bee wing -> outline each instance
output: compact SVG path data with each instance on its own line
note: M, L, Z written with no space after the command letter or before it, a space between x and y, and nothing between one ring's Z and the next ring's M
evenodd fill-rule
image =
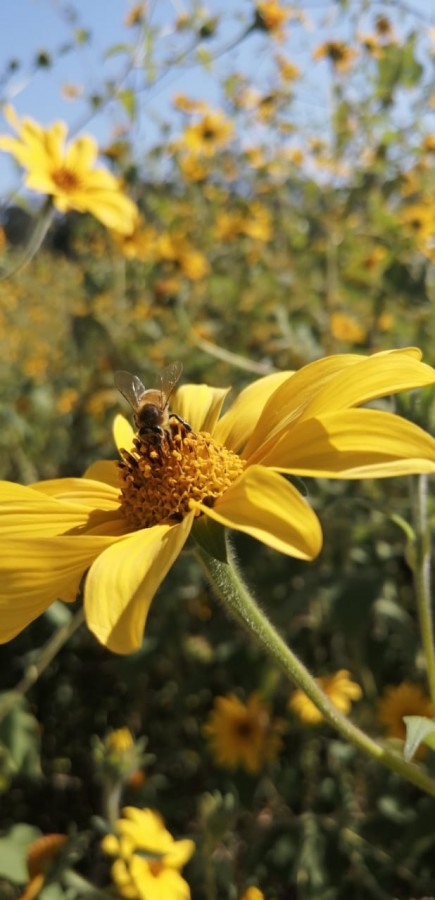
M139 377L124 370L121 370L114 373L114 381L117 388L135 411L137 410L141 398L145 392L145 388Z
M183 364L179 361L175 361L164 368L160 375L157 382L157 389L162 393L162 407L167 406L170 397L181 376L183 369Z

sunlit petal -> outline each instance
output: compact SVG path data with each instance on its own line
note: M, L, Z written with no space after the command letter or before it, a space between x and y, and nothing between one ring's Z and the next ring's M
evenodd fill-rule
M238 452L246 442L266 403L273 392L293 375L291 371L273 373L255 381L242 390L231 406L218 422L213 432L215 439L233 451Z
M243 456L251 461L259 462L280 436L285 431L323 410L329 412L365 402L374 398L406 388L411 388L435 382L435 370L420 362L421 352L415 348L408 348L404 350L384 352L368 357L347 354L322 359L304 367L295 374L292 380L285 383L273 394L265 408L252 437L243 451Z
M0 487L0 533L2 537L2 541L13 535L23 538L60 535L72 529L80 528L85 526L89 517L89 508L83 504L60 502L49 496L45 496L40 492L32 488L1 482Z
M102 644L117 653L129 653L141 647L144 629L151 602L159 586L182 549L191 529L193 516L189 515L178 526L159 525L133 533L126 539L111 547L98 557L88 573L85 589L85 607L88 626Z
M2 536L2 555L0 563L0 643L10 640L47 609L54 600L59 599L70 602L76 599L82 576L94 559L116 539L112 537L56 537L52 539L33 537L26 532L23 540ZM33 535L38 534L38 529L34 529Z
M435 383L435 370L430 366L409 355L405 350L387 354L376 354L364 360L350 372L346 370L338 373L314 395L303 412L302 418L306 419L357 405L361 405L381 397L399 392L429 385Z
M194 431L212 431L219 415L224 400L229 389L214 388L204 384L187 384L179 387L170 406L174 412L179 415L191 426Z
M105 479L92 479L87 475L81 478L63 478L33 483L32 488L35 490L58 499L87 506L91 509L110 510L119 508L119 484L112 485ZM94 469L102 474L103 470L110 477L116 465L109 461L105 464L103 460L102 462L94 464Z
M90 136L82 136L71 142L67 150L65 157L65 164L66 168L79 174L81 170L86 173L94 164L98 153L98 145L94 138Z
M435 472L435 440L418 426L398 416L376 410L357 410L353 409L320 417L319 419L302 422L293 432L283 435L273 448L262 459L263 464L296 474L327 477L362 478Z
M119 452L120 449L131 450L133 446L134 430L126 418L123 415L119 414L115 416L113 424L113 434L116 446Z
M311 559L319 553L322 543L322 534L319 522L314 512L296 489L281 476L260 466L253 466L246 470L237 482L211 508L198 504L192 504L195 508L199 508L207 515L227 527L244 532L280 552L303 559Z

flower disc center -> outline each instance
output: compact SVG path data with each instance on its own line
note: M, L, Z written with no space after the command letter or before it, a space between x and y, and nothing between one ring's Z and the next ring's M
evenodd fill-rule
M183 424L171 420L170 426L161 433L149 431L135 437L132 452L121 450L122 459L119 464L121 481L121 509L132 528L137 529L162 524L179 522L190 512L192 500L211 507L215 502L243 472L245 463L239 456L216 442L209 433L188 431Z
M71 170L65 167L61 167L52 172L51 178L57 187L66 192L70 192L76 190L79 186L80 182L74 171Z

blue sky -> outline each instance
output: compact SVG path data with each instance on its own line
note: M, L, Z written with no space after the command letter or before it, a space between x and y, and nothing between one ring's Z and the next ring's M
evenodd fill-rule
M85 84L87 93L100 90L101 82L109 76L117 80L126 63L125 55L115 55L105 60L106 51L115 45L133 41L135 32L123 25L124 18L132 3L125 0L75 0L74 4L62 0L3 0L1 17L3 56L0 73L14 56L23 65L3 84L2 101L12 102L20 115L30 115L44 125L61 118L75 131L86 121L89 108L82 100L69 101L61 94L64 83ZM202 67L189 65L172 71L150 94L141 94L139 101L139 115L128 135L137 149L147 149L159 135L159 124L174 117L170 101L176 90L220 105L219 84L224 74L236 70L244 70L261 85L266 86L273 43L265 36L256 33L229 53L222 55L210 76ZM331 36L349 37L353 10L363 7L359 1L349 6L348 17L334 0L294 0L288 7L297 7L309 15L313 28L305 29L293 24L288 28L289 38L287 44L273 47L284 51L306 74L295 109L302 119L320 123L328 96L327 64L311 65L312 47ZM224 25L214 46L220 47L242 30L243 25L252 15L254 0L208 0L207 7L212 15L220 15ZM169 54L171 46L170 26L175 14L195 5L193 0L148 0L149 21L167 35L159 39L159 47ZM117 104L110 106L87 122L85 130L93 134L102 145L111 139L114 128L124 120ZM20 185L20 177L7 154L0 153L0 193L4 195ZM71 42L74 27L91 31L91 42L59 56L59 47ZM56 62L52 68L34 70L33 61L39 51L47 51ZM410 0L406 6L427 17L431 15L432 0ZM423 28L423 21L394 14L398 27L407 29L412 25ZM128 84L134 88L139 83L140 73L132 72ZM386 5L372 2L372 19ZM75 10L77 19L73 26L68 17L68 8Z

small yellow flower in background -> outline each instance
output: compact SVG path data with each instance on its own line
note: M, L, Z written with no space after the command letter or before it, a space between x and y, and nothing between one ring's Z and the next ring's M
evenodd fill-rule
M109 750L120 754L130 751L134 744L134 740L131 731L126 727L117 729L109 733L106 740L107 746Z
M117 249L121 252L126 259L135 259L145 261L152 261L155 253L157 234L156 230L151 226L146 225L140 216L138 216L131 232L127 234L121 234L115 231L111 234Z
M432 153L435 152L435 134L429 134L423 139L422 144L422 149L423 151Z
M352 343L361 343L365 340L367 332L365 328L360 325L350 316L345 313L338 311L334 311L330 317L330 330L331 334L335 339Z
M239 900L264 900L264 895L262 891L254 886L252 886L247 888L241 896Z
M435 708L429 697L425 694L419 685L405 681L398 685L387 687L384 691L378 705L378 720L383 726L388 737L404 740L406 739L406 726L402 719L406 716L422 716L431 719L435 719ZM425 753L425 748L422 744L418 751Z
M111 873L113 881L121 896L133 900L189 900L190 896L189 886L181 874L181 870L194 853L195 847L194 842L188 839L175 840L166 828L160 815L149 809L141 809L126 806L123 810L123 817L117 821L117 835L106 835L102 841L102 849L109 855L117 857L112 867Z
M193 154L183 155L178 161L180 172L187 181L195 182L204 181L209 174L210 170L208 164L201 158Z
M278 54L276 60L280 75L285 82L290 82L300 78L301 74L299 67L285 57L285 56Z
M28 189L51 197L54 207L62 213L72 210L90 213L107 227L124 234L133 230L137 216L137 206L122 192L119 182L108 170L94 166L99 147L93 137L84 135L72 141L65 147L67 125L60 121L45 129L30 118L20 120L12 107L8 106L3 109L6 118L19 137L0 136L0 150L10 153L27 172L24 182Z
M207 111L207 104L203 101L195 100L182 93L177 93L172 99L172 103L174 108L182 112L189 113L195 112L195 113Z
M165 232L157 237L155 248L155 259L174 263L186 277L194 281L204 278L209 272L209 264L204 254L200 251L195 249L191 242L180 232Z
M232 123L221 111L205 111L199 121L187 127L183 133L177 144L178 147L189 151L194 154L210 157L214 156L217 151L226 147L233 137L234 127Z
M56 598L74 602L82 585L87 624L101 643L117 653L130 653L141 646L145 624L155 593L182 550L193 528L195 533L209 520L249 535L277 551L307 561L321 552L322 533L318 518L305 499L284 475L357 479L435 472L435 439L418 426L390 412L355 407L386 395L435 383L435 369L421 362L421 352L414 348L370 355L344 354L319 359L296 372L279 372L260 378L245 388L221 417L221 409L228 391L203 385L181 385L171 399L171 410L189 424L191 431L172 418L157 454L150 437L137 435L121 416L116 419L115 437L123 459L119 462L106 460L94 463L81 478L57 478L28 486L0 482L0 526L2 549L0 560L0 642L10 640L47 609Z
M275 760L282 746L282 734L286 726L282 720L272 718L268 704L256 693L251 693L245 704L233 694L215 698L214 707L203 730L208 740L210 751L217 765L229 769L241 767L251 774L257 774L267 763Z
M126 15L124 19L124 25L127 27L132 27L142 22L144 18L146 12L147 4L143 1L132 6Z
M355 682L351 680L349 671L342 669L331 675L319 677L315 679L317 683L335 706L345 715L349 714L353 702L359 700L362 695L361 687ZM298 688L292 695L289 701L289 708L304 722L308 724L320 724L323 720L323 715L305 693Z
M285 37L285 26L290 16L290 10L284 7L276 0L258 0L255 7L256 16L255 23L255 27L267 32L278 41L283 41Z
M328 59L336 70L341 73L346 73L350 68L357 55L357 51L349 47L344 41L332 40L323 43L316 48L313 53L313 59L317 60Z

